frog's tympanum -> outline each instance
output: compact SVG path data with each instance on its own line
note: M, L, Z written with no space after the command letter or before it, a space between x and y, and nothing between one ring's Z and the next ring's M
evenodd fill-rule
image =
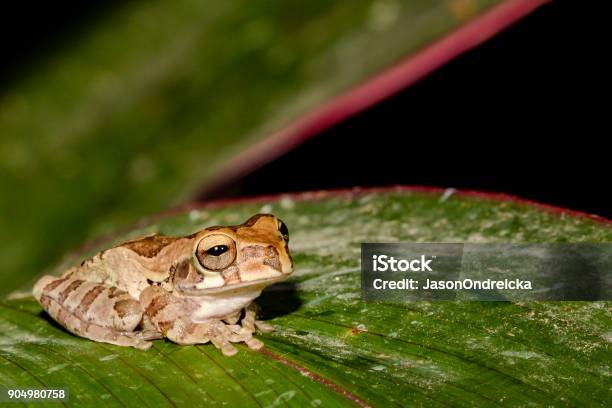
M72 333L92 340L145 349L151 346L151 340L165 337L179 344L195 344L211 342L226 355L233 355L238 351L231 343L245 342L252 349L260 349L264 343L252 337L256 328L263 332L273 330L270 325L256 319L256 308L253 302L265 287L286 278L292 271L293 266L288 247L288 230L284 223L273 215L257 214L240 226L210 227L185 237L153 235L126 242L101 252L64 273L61 277L44 276L35 285L33 291L35 297L51 317Z

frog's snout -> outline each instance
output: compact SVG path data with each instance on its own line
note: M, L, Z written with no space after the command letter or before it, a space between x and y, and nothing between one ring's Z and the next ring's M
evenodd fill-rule
M281 269L281 273L285 275L290 275L293 271L293 263L290 257L289 260L290 261L288 265L283 265Z
M286 259L281 262L282 267L281 268L281 272L286 275L288 275L292 273L294 269L294 263L292 258L289 252L287 250L284 255L285 255Z

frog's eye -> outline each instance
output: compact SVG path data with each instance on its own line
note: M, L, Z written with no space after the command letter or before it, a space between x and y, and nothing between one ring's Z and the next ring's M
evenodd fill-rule
M279 219L278 222L278 227L279 231L283 237L283 239L287 242L289 242L289 232L287 227L285 223Z
M236 257L236 246L234 241L228 236L220 234L215 234L204 237L199 243L196 250L196 256L200 265L206 269L215 271L225 269L233 263Z

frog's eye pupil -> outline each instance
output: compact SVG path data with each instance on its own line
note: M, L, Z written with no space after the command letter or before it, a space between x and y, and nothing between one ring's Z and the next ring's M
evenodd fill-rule
M287 227L285 223L279 220L279 231L283 237L283 238L287 243L289 240L289 232Z
M228 246L224 245L216 245L206 251L207 254L213 256L219 256L223 254L229 250Z

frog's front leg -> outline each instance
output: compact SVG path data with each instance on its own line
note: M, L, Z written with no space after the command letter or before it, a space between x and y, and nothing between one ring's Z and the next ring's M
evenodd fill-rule
M245 309L245 315L241 322L244 329L249 330L252 334L257 329L264 333L268 333L274 331L274 327L266 322L259 320L257 320L257 316L260 310L260 308L252 301Z
M230 325L234 325L238 323L242 314L242 310L240 310L227 316L223 318L223 321L228 324Z
M144 315L143 320L150 331L161 333L161 335L178 344L184 345L203 344L210 341L226 355L234 355L237 351L229 342L236 339L234 335L224 323L217 319L204 322L194 322L190 320L191 314L198 308L198 304L189 299L177 297L159 286L150 286L140 294L140 301L144 307Z
M249 348L256 350L261 349L264 345L262 341L253 337L253 334L257 329L262 332L266 333L274 330L273 326L260 320L256 319L259 309L259 307L254 303L250 303L244 310L244 316L240 322L242 325L234 324L228 324L227 328L235 335L229 338L231 342L245 342ZM223 319L227 323L237 322L236 314L233 314ZM240 316L241 313L237 315Z
M130 346L142 349L150 347L151 343L146 341L140 332L134 331L141 322L143 311L140 303L126 292L113 286L76 278L67 273L64 277L43 276L34 287L34 295L49 315L62 326L72 333L93 340L124 346Z

